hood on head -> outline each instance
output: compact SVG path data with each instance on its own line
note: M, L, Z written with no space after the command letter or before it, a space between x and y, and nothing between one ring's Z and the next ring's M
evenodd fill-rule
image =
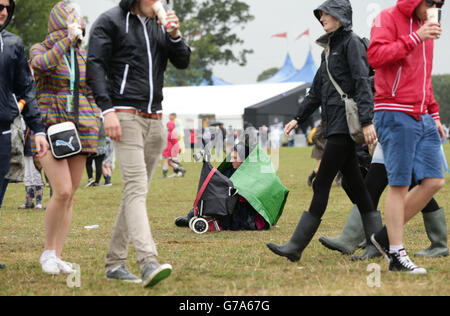
M128 12L129 11L130 11L132 6L136 0L121 0L119 4L119 5L122 9L123 10Z
M53 7L50 13L48 24L48 33L46 39L43 43L47 48L52 48L56 42L57 42L68 36L68 25L75 22L79 23L84 33L86 30L86 26L85 22L75 8L68 3L63 2L65 1L60 1Z
M0 26L0 32L7 27L10 22L12 19L14 12L15 8L15 4L14 0L10 0L10 4L11 8L8 12L8 17L3 25Z
M51 33L61 31L67 31L68 25L75 22L79 22L83 30L87 29L84 21L80 15L71 4L63 1L59 1L53 8L50 13L48 24L48 33Z
M320 21L320 10L338 19L342 23L344 30L348 31L352 30L352 17L353 11L349 0L327 0L315 10L313 11L315 16ZM409 0L404 0L407 1Z
M415 9L419 6L422 1L423 0L398 0L397 2L397 6L402 13L409 18L412 18L414 14Z

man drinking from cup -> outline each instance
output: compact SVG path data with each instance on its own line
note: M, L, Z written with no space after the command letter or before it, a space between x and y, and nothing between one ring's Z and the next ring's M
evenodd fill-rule
M105 265L107 278L127 282L142 283L144 287L152 287L170 275L173 267L169 264L159 264L156 258L158 254L151 232L147 212L146 200L150 182L165 145L166 133L162 121L162 109L164 73L169 60L177 69L185 69L189 66L191 50L181 37L179 19L174 12L164 12L158 0L121 0L118 6L102 14L97 20L91 30L87 68L88 82L92 88L97 103L103 111L105 132L113 141L124 184L123 196L109 246ZM126 269L129 242L133 243L140 268L142 280Z
M441 159L439 154L444 132L440 121L439 106L434 97L431 78L433 58L434 40L438 38L442 31L439 23L428 19L427 9L441 9L445 1L421 0L398 0L396 6L386 9L375 19L371 33L371 42L367 53L369 62L375 70L375 116L374 120L379 140L384 152L389 184L385 207L385 218L389 237L389 241L375 240L372 235L372 241L388 260L390 271L405 271L409 273L424 274L426 270L415 265L409 258L403 246L403 225L417 214L444 185ZM420 184L408 192L411 179L411 172Z

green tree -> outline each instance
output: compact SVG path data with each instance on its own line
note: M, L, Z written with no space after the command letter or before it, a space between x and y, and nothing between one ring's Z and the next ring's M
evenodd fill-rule
M12 20L8 28L9 31L21 37L24 43L25 49L27 53L33 44L44 40L48 30L48 20L50 12L53 7L60 0L16 0L15 12Z
M448 126L450 123L450 74L445 75L436 75L432 76L433 86L434 95L436 100L440 106L440 112L441 122Z
M270 78L274 75L279 71L279 68L274 67L264 71L257 77L257 82L260 82L266 80Z
M176 70L173 66L169 64L166 74L166 86L175 86L198 85L205 79L211 83L212 67L217 64L223 64L236 63L243 66L247 63L246 55L254 51L247 49L236 49L236 47L242 45L243 41L237 33L244 28L246 24L254 18L250 13L249 5L239 0L178 0L173 2L173 8L180 20L181 26L181 31L185 39L192 49L191 62L190 66L187 70L183 71Z

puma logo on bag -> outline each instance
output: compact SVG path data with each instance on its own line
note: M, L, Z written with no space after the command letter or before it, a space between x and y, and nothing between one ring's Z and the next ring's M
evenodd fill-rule
M62 140L56 140L55 146L56 145L57 147L64 146L68 147L73 151L75 151L75 149L72 144L73 139L73 135L71 138L70 136L69 142L66 142Z

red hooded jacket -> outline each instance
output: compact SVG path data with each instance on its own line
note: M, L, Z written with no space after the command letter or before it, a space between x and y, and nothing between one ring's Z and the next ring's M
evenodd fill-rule
M166 158L177 158L181 150L180 149L178 138L177 134L175 130L175 123L171 121L170 120L167 124L168 132L167 141L167 145L164 151L163 152L163 157Z
M423 42L416 32L425 22L417 19L414 15L415 9L423 0L398 0L397 5L384 10L374 21L371 33L371 39L367 54L369 62L375 70L375 106L374 111L400 111L408 114L420 121L420 114L430 114L435 120L439 119L439 106L434 98L431 78L433 58L434 40L428 40Z

